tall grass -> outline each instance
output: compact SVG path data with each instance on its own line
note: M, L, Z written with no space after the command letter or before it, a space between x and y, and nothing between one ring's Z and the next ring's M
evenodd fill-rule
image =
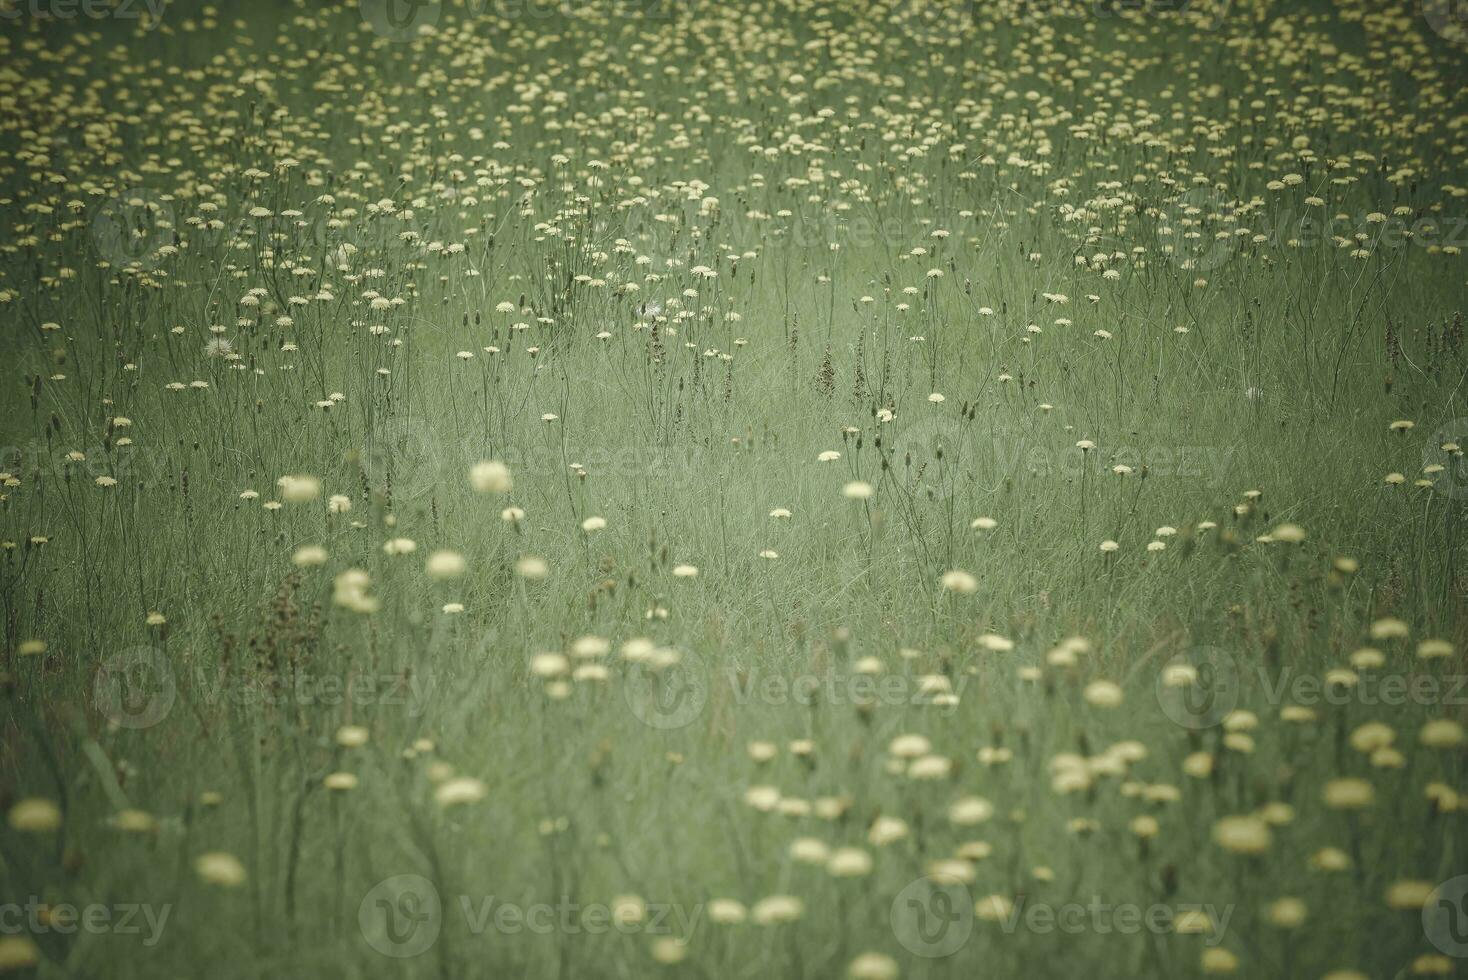
M436 29L394 41L381 3L169 6L158 22L21 14L3 27L10 97L0 104L0 310L4 656L0 964L44 976L558 976L1102 975L1393 976L1460 970L1462 732L1463 290L1462 46L1407 7L1234 3L1231 8L1015 7L781 3L402 8ZM108 922L68 930L62 906L107 908ZM513 486L470 479L481 460L503 461Z

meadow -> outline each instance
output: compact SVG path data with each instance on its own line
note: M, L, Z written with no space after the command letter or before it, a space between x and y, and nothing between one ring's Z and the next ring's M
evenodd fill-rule
M1235 977L1355 980L1468 974L1468 716L1464 308L1468 305L1468 24L1449 0L1179 0L1175 2L540 0L256 2L0 0L0 974L39 978L470 977Z

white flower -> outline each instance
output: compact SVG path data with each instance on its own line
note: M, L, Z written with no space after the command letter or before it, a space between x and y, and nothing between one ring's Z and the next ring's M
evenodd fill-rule
M476 491L484 493L508 493L513 487L513 481L507 466L502 462L494 460L485 460L475 464L470 470L470 482Z
M978 581L972 574L962 570L954 569L944 573L941 579L941 585L945 590L959 594L967 595L976 592L978 588Z

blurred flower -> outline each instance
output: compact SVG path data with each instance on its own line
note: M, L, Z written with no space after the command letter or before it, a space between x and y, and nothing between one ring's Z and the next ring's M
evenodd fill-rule
M1221 819L1215 823L1212 836L1215 843L1229 851L1242 854L1260 854L1269 848L1271 837L1268 825L1262 820L1253 816L1228 816Z
M12 829L23 832L46 832L55 830L60 826L62 817L60 809L54 802L48 799L31 797L21 800L12 806L8 815L8 823Z
M493 460L485 460L475 464L470 470L470 483L477 492L504 494L513 490L513 481L508 468L504 463Z
M891 956L875 952L867 952L855 957L847 967L847 976L852 980L897 980L899 973L898 963Z
M246 873L244 867L237 857L227 852L217 851L205 853L196 858L194 864L195 870L199 877L207 883L227 887L237 887L243 884L246 879Z
M478 802L487 795L487 787L482 781L469 777L459 777L443 781L435 790L434 796L437 803L446 808Z

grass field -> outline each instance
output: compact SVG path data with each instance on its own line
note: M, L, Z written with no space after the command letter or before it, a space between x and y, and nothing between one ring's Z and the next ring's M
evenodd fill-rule
M0 0L0 601L0 971L45 978L692 977L1365 977L1468 975L1467 529L1464 309L1468 299L1468 25L1450 0L1137 4L647 0L289 3Z

